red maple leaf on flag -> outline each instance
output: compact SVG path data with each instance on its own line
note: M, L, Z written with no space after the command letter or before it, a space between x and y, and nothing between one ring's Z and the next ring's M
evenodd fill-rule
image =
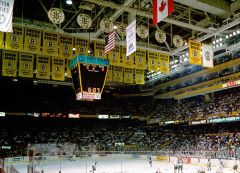
M161 3L160 7L159 8L160 13L161 12L164 11L164 10L166 6L166 2L163 0Z

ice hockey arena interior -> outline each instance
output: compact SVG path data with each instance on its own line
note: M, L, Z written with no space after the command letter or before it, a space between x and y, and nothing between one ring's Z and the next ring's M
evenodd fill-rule
M240 173L240 0L0 0L0 173Z

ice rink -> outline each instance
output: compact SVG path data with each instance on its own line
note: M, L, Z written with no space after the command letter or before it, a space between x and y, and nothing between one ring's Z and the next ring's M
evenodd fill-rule
M37 172L44 171L44 173L59 173L60 169L62 173L92 173L92 166L96 160L97 164L95 173L122 173L120 172L127 173L156 173L157 170L160 169L161 173L174 173L173 164L169 162L153 161L152 168L149 164L147 160L133 159L122 159L122 161L118 159L100 159L102 160L97 159L93 160L94 159L78 159L74 161L67 160L61 161L60 165L60 161L43 161L39 162L36 168ZM206 166L202 166L188 164L184 164L183 169L183 173L196 173L201 167L206 170ZM16 169L21 173L27 173L27 163L16 163L18 164L13 164ZM233 170L229 168L224 168L224 173L233 173ZM213 167L211 171L206 171L208 173L216 173L218 168Z

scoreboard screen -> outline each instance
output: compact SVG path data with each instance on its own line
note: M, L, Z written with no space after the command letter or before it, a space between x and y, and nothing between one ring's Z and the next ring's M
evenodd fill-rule
M101 93L103 89L103 85L105 81L105 77L107 72L107 67L97 65L81 64L80 65L81 78L82 84L82 91L86 92Z
M76 89L76 99L79 100L92 100L101 99L101 94L103 90L106 78L106 77L108 66L103 63L101 64L99 61L100 58L97 58L98 61L94 63L84 62L78 62L73 66L71 68L72 75L75 91ZM94 57L91 57L92 61ZM105 63L106 59L104 59Z

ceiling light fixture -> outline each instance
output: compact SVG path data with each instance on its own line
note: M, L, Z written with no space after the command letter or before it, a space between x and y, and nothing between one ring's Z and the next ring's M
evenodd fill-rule
M73 4L72 0L66 0L66 4L71 5Z

